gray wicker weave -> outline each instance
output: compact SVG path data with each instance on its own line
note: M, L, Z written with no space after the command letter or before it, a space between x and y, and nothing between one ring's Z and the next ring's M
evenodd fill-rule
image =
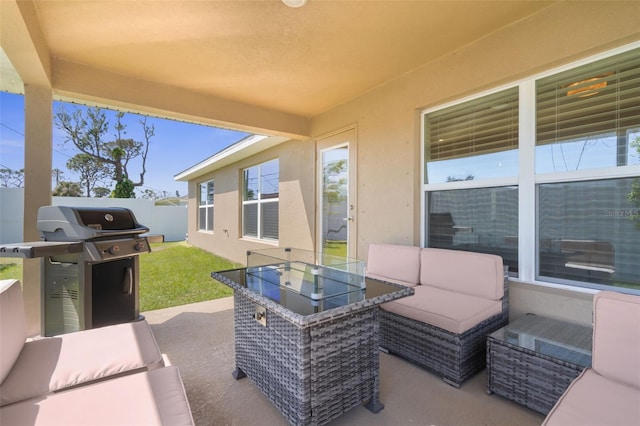
M465 380L484 368L486 364L486 338L488 334L502 327L508 323L508 275L505 267L504 284L504 293L501 313L482 322L473 328L461 334L456 334L440 328L393 313L384 310L380 311L380 344L383 351L397 355L410 361L443 377L444 381L456 387L460 386Z
M574 324L534 315L526 315L487 337L487 393L494 393L545 415L549 412L573 380L587 367L591 366L591 341L592 331L590 327Z
M279 410L290 423L296 425L314 425L324 424L364 402L367 408L375 413L384 408L379 399L379 341L378 304L413 294L411 289L366 278L368 297L358 302L310 315L301 315L244 287L237 271L212 272L212 277L234 288L236 368L234 375L237 379L248 376ZM266 308L266 326L255 320L256 306Z

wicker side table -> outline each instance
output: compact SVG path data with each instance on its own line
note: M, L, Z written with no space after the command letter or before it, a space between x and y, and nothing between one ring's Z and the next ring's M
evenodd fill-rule
M569 385L583 370L591 365L592 328L534 315L528 314L488 336L487 341L487 393L496 394L525 406L544 415L548 413Z

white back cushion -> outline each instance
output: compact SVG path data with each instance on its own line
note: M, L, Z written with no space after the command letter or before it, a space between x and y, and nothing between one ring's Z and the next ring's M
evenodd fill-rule
M421 254L420 284L427 285L492 300L500 300L504 294L504 275L503 262L500 256L489 254L455 250L428 248L423 248Z
M369 245L366 268L368 276L381 279L387 279L392 282L399 283L409 286L414 286L419 283L420 267L420 247L386 244L381 244L375 243Z
M640 296L630 295L606 291L594 295L594 324L592 364L594 370L603 376L640 389Z
M22 349L27 337L26 326L26 321L20 281L16 280L2 280L0 283L0 383L2 383L10 372Z

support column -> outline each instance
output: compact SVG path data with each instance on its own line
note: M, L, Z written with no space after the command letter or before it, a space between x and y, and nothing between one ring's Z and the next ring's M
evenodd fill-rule
M23 235L24 241L39 241L41 237L36 225L38 208L42 206L51 204L52 146L52 106L53 98L51 88L34 85L25 85L25 175L24 186L25 190ZM32 336L41 334L42 324L42 312L41 259L25 259L23 269L23 291L27 322L27 335Z

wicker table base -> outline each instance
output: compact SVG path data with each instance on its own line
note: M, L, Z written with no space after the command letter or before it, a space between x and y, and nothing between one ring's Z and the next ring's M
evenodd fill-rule
M248 282L254 277L243 269L212 272L212 277L234 289L234 316L236 368L233 374L237 380L248 376L292 425L317 425L324 424L364 402L366 408L375 413L383 409L379 396L379 304L414 294L412 288L366 278L366 288L358 287L357 292L343 293L317 303L290 289L288 282L273 289L267 281ZM353 278L347 273L325 268L322 272L324 291L347 289L335 283L338 278ZM270 265L265 271L274 269Z
M254 319L256 304L237 292L234 297L235 305L235 319L236 369L233 376L239 379L247 375L293 425L323 424L364 402L371 411L377 412L384 407L379 400L379 367L377 306L305 328L300 328L267 309L267 327L262 325Z
M494 393L525 406L544 415L548 413L570 384L591 363L591 328L533 315L527 315L491 334L487 339L487 393Z

